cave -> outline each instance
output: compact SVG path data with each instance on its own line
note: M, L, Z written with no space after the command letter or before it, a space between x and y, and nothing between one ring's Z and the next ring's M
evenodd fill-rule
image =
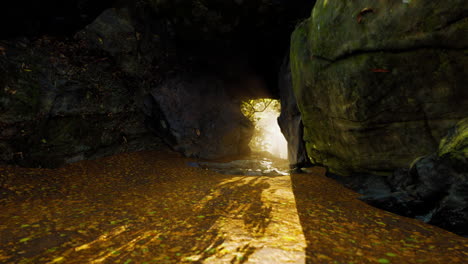
M464 0L438 1L242 0L84 0L31 2L22 0L4 2L0 11L0 263L426 263L463 263L468 253L468 107L467 6Z

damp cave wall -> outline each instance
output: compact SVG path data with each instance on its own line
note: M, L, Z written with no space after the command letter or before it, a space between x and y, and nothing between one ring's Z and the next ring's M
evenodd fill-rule
M289 43L289 37L297 22L308 16L313 3L309 1L220 1L92 1L84 0L66 1L47 0L33 3L22 1L10 2L2 9L0 39L0 163L32 167L56 167L67 163L130 151L172 148L188 156L203 158L217 158L249 152L247 145L252 132L252 125L239 113L240 100L264 97L279 98L278 74Z

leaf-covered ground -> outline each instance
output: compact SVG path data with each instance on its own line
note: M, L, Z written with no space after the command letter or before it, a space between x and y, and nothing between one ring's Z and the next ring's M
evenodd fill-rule
M98 160L79 162L56 170L0 167L0 263L271 263L465 263L468 258L468 240L438 228L373 208L356 199L358 195L324 176L324 169L317 168L313 173L288 176L229 176L186 165L189 160L173 153L151 152L141 152L119 155Z
M372 207L357 199L360 195L344 187L335 181L323 176L326 170L316 167L311 174L291 175L298 210L307 244L307 255L308 263L352 263L356 264L365 263L441 263L468 263L468 239L456 235L440 228L426 224L418 220L404 217Z

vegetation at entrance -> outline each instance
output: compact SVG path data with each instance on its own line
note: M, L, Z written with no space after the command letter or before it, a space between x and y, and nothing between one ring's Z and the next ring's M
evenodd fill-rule
M278 127L277 118L279 115L281 106L279 100L264 98L262 99L257 99L244 101L241 105L241 112L253 123L255 127L253 135L249 145L252 150L263 152L265 151L280 157L285 158L287 154L286 143Z
M245 117L246 116L251 121L255 123L259 118L254 117L256 113L260 113L263 112L270 107L274 110L279 112L281 107L279 101L274 99L264 98L262 99L255 99L251 100L243 101L241 105L241 110Z

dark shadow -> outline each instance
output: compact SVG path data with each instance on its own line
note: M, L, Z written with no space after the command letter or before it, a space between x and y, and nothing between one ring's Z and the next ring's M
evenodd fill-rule
M232 264L241 264L247 262L250 255L251 255L255 252L256 248L257 247L250 246L250 244L248 244L242 247L238 248L237 247L237 252L241 253L242 254L241 256L237 256L233 258L232 259L230 262Z
M308 208L313 208L313 205L310 204L311 198L311 194L312 190L310 189L308 184L311 180L310 175L306 174L292 174L291 178L293 190L296 202L296 206L303 231L306 241L306 264L317 264L312 262L314 252L313 243L315 238L311 236L310 229L317 229L317 223L313 221L313 217L310 217L310 212Z

